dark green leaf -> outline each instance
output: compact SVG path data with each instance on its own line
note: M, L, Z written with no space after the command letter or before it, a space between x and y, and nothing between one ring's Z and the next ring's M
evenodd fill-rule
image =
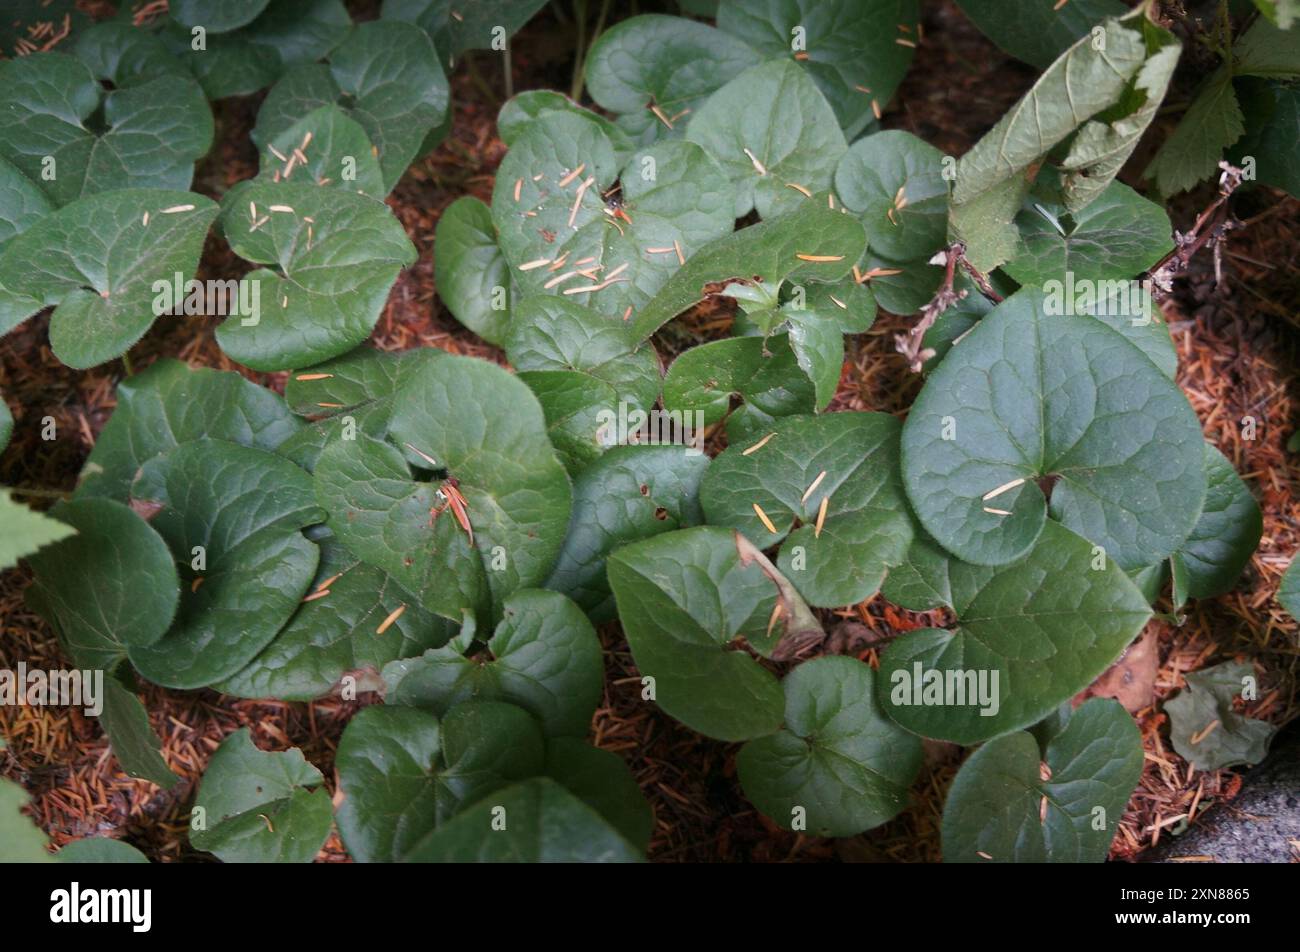
M1189 537L1171 557L1175 587L1174 604L1179 609L1188 598L1209 598L1230 591L1260 542L1263 526L1260 507L1230 461L1212 445L1206 444L1207 495L1200 518Z
M511 307L518 293L498 243L489 207L473 196L462 196L450 205L439 218L435 235L435 285L443 302L457 320L490 343L503 345L511 325Z
M622 757L610 751L594 748L574 738L560 737L548 741L546 775L561 784L599 814L639 851L644 852L648 844L653 826L653 813Z
M867 232L869 246L876 252L899 261L929 258L945 244L948 208L948 184L943 177L943 153L907 132L891 130L866 137L853 144L840 161L835 172L835 188L844 205L859 216Z
M1050 66L1055 59L1105 18L1121 16L1129 9L1121 0L1071 0L1067 3L1042 3L1035 0L956 0L957 5L970 20L1003 51L1041 70Z

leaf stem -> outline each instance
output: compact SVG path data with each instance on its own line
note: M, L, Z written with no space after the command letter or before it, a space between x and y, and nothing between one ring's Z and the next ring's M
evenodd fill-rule
M69 500L72 496L72 492L63 490L50 490L34 488L14 487L9 487L7 491L13 494L24 495L39 498L59 500Z
M580 98L585 78L583 70L585 57L585 31L587 11L587 0L575 0L575 19L577 27L577 39L575 49L575 55L570 92L570 98L577 102Z

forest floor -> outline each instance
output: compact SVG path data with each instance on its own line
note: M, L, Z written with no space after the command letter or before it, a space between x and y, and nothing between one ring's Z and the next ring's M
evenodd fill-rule
M1285 448L1300 419L1300 280L1294 250L1300 243L1300 202L1259 188L1234 197L1234 211L1247 226L1231 234L1217 285L1210 256L1197 258L1164 310L1180 356L1180 379L1210 439L1233 462L1264 508L1264 537L1234 593L1190 605L1180 625L1157 620L1090 692L1120 697L1142 727L1147 766L1112 847L1112 858L1129 860L1241 789L1239 771L1198 772L1171 748L1161 702L1184 687L1184 674L1234 657L1255 661L1263 687L1246 714L1280 724L1297 716L1300 634L1273 598L1279 578L1296 549L1300 518L1300 457ZM156 860L199 859L186 840L187 818L203 769L221 738L246 725L264 750L299 746L333 783L333 756L340 734L355 710L376 697L303 703L236 700L209 690L182 692L141 685L168 764L184 778L170 791L122 776L98 727L76 710L0 706L0 774L22 783L33 796L32 814L57 844L86 835L120 836ZM890 823L859 837L836 841L785 833L762 817L745 801L735 777L736 746L701 738L640 698L639 676L617 624L602 629L607 671L605 695L593 721L593 742L625 758L656 813L650 858L659 861L937 861L942 802L962 755L951 745L931 744L909 809ZM432 260L433 233L441 211L463 193L490 199L495 169L506 151L494 128L504 84L498 54L473 53L452 74L454 126L438 150L414 165L388 200L421 254L399 279L373 337L377 347L396 350L432 346L504 362L504 355L457 324L435 295ZM50 354L45 317L33 319L0 342L0 388L16 419L14 441L0 460L0 485L68 492L114 405L114 388L129 372L120 360L83 372L65 368ZM912 132L952 156L964 153L1033 82L1034 72L1003 55L949 4L928 4L922 41L909 75L882 124ZM850 338L834 409L870 409L903 415L921 383L894 348L893 337L915 319L882 313L869 332ZM23 603L31 575L23 567L0 574L0 668L65 666L53 631ZM215 343L213 319L161 320L130 353L134 372L167 355L198 365L234 370L281 391L285 374L255 374L231 362ZM199 167L194 189L215 197L255 171L257 158L248 137L261 95L215 103L219 146ZM513 40L514 89L569 88L573 33L547 11ZM831 636L818 652L851 654L873 664L880 647L924 619L874 600L824 616ZM687 315L674 334L655 339L666 361L685 343L726 329L730 315L715 310ZM198 278L238 277L250 268L211 237ZM1172 202L1174 226L1185 230L1216 193L1211 183ZM347 860L336 834L320 853L323 861ZM39 433L46 415L56 421L58 439L44 442ZM1129 166L1141 170L1149 154L1138 153ZM1170 125L1146 136L1157 143Z

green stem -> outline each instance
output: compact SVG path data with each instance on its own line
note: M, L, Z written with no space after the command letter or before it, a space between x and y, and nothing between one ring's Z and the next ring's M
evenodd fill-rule
M577 40L575 50L575 55L570 92L570 98L577 102L580 98L584 83L585 33L587 10L587 0L575 0L575 19L577 27Z
M508 42L504 52L504 59L503 64L505 97L507 100L513 98L514 93L513 88L513 81L512 58Z
M129 352L124 352L121 358L127 377L135 375L132 363L129 356Z

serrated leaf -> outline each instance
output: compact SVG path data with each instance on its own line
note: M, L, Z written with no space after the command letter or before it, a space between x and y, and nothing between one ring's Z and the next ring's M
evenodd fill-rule
M956 0L957 5L970 20L1003 51L1039 69L1046 69L1062 53L1104 19L1123 15L1129 8L1120 0L1076 0L1063 4L1046 4L1031 0Z
M842 157L835 172L835 189L844 205L859 217L867 232L868 244L874 251L900 261L928 258L945 244L948 208L948 185L943 176L943 153L907 132L889 130L857 140Z
M246 26L226 33L212 33L206 36L206 47L201 50L193 50L191 32L176 23L167 23L162 32L162 39L176 56L188 65L209 99L252 94L276 81L286 69L323 58L347 36L352 24L342 0L271 0L262 14Z
M476 0L470 3L456 3L451 0L383 0L382 17L420 24L433 38L439 52L451 63L466 51L480 49L496 49L497 30L504 29L506 38L512 36L528 22L545 4L545 0Z
M41 549L66 539L75 533L75 529L42 513L36 512L14 501L8 492L0 490L0 571L15 566L20 558L29 557Z
M142 464L184 442L207 438L272 451L301 428L278 395L251 382L234 372L190 367L175 359L163 359L116 385L117 406L98 437L80 476L76 498L106 497L124 502L129 498L131 484Z
M360 862L389 862L400 858L427 835L471 804L513 782L539 773L544 763L542 735L526 713L507 704L478 702L458 706L441 719L420 709L376 705L362 710L349 724L341 740L336 761L343 801L338 812L339 829L350 854Z
M296 610L316 572L319 552L299 531L322 520L308 474L284 458L265 451L214 440L187 442L145 463L131 490L133 502L160 506L150 523L168 544L184 585L175 623L164 637L149 645L127 643L133 665L149 680L172 688L202 688L237 673L267 645Z
M434 281L442 301L457 320L488 342L501 346L508 335L512 319L512 305L517 299L518 291L497 241L490 208L474 196L462 196L450 205L439 218L435 234Z
M611 317L642 308L681 264L704 245L733 230L732 191L720 167L697 145L683 141L658 142L637 153L620 169L609 139L593 124L570 114L558 113L543 116L525 128L498 169L491 210L501 248L523 293L562 295ZM616 196L606 197L615 184L622 185Z
M372 145L364 128L333 102L311 111L276 136L261 149L258 180L265 182L293 181L296 173L298 180L366 195L382 201L387 192L378 160L372 152ZM305 164L298 156L306 156Z
M411 862L556 863L641 862L642 854L592 808L552 779L536 777L491 794L424 838L409 851L404 859ZM504 830L499 825L501 816L507 818Z
M997 738L982 746L964 763L951 788L944 807L942 838L944 862L1080 863L1104 861L1127 804L1142 774L1143 758L1141 736L1133 720L1116 701L1093 698L1073 712L1063 730L1053 734L1042 749L1032 733L1020 732Z
M1191 534L1171 557L1174 582L1174 606L1179 609L1190 598L1208 598L1223 594L1231 589L1258 546L1263 530L1262 514L1259 505L1229 460L1214 446L1207 443L1205 447L1206 456L1207 492L1201 516Z
M607 562L608 579L640 674L654 678L655 700L666 712L701 734L724 740L744 740L772 733L781 723L784 702L780 687L773 675L742 651L732 650L734 641L741 636L760 652L773 653L787 633L793 641L822 634L815 624L799 624L810 616L798 596L789 597L777 584L789 586L776 570L749 556L751 549L737 533L718 527L698 527L666 533L619 548Z
M1212 771L1236 765L1260 763L1266 755L1269 743L1277 728L1272 724L1238 714L1232 702L1248 688L1255 692L1257 680L1253 664L1230 661L1184 675L1188 686L1178 694L1165 702L1164 709L1170 720L1170 738L1177 753L1199 770Z
M423 30L397 21L385 20L360 23L329 55L329 64L307 64L290 71L271 89L259 112L252 138L260 145L272 141L309 111L329 103L341 104L345 112L359 123L376 149L386 191L390 191L421 152L428 133L443 123L448 113L449 87L432 42Z
M618 117L618 124L637 144L645 145L663 138L681 138L689 118L709 96L756 60L756 52L741 40L706 24L680 17L650 14L628 18L602 33L590 49L584 66L587 86L595 103Z
M65 648L78 666L111 669L132 646L146 647L158 643L175 617L179 600L179 580L168 546L154 529L126 505L109 499L87 499L61 503L50 514L71 529L62 541L30 558L40 610L58 633Z
M0 158L0 254L12 238L26 230L53 210L54 206L37 185L5 159Z
M1164 208L1147 200L1122 183L1112 182L1085 208L1071 214L1063 202L1050 196L1052 190L1038 189L1027 200L1014 221L1021 239L1016 253L1003 266L1003 270L1023 286L1041 286L1072 271L1076 284L1133 278L1147 270L1173 249L1172 226Z
M1129 570L1149 565L1171 554L1193 529L1205 497L1204 455L1199 422L1182 392L1134 344L1092 316L1048 313L1042 293L1026 289L1008 299L980 322L928 378L902 430L902 468L908 496L922 525L941 545L960 558L978 564L1001 565L1027 554L1050 517L1099 545L1106 558ZM1037 481L1046 478L1055 480L1046 499Z
M217 329L217 339L225 352L250 367L267 371L314 364L341 355L367 339L376 324L399 272L415 262L416 252L400 223L384 204L362 195L315 185L253 181L233 188L223 199L221 227L235 254L263 266L241 279L254 285L247 295L254 302L253 315L232 315Z
M610 751L592 747L574 738L562 737L548 740L547 750L546 775L556 781L598 813L639 851L644 852L647 847L653 827L653 813L622 757Z
M1145 177L1154 181L1161 195L1170 196L1188 189L1214 173L1224 150L1238 140L1244 132L1243 116L1234 91L1231 76L1221 68L1211 76L1144 172Z
M699 482L710 461L704 455L679 446L630 445L614 447L576 477L573 488L573 509L565 542L545 587L563 593L578 603L595 623L611 620L616 612L605 573L606 557L620 545L703 522L698 500Z
M178 75L162 76L105 92L87 65L64 53L40 53L0 62L0 153L43 189L52 203L60 207L85 196L126 188L188 189L196 161L207 152L213 137L212 115L198 85Z
M882 107L890 101L908 68L919 40L919 3L913 0L763 0L757 3L740 0L723 0L717 11L718 28L745 41L768 58L785 59L791 55L794 36L802 41L799 51L807 54L798 60L833 107L838 123L852 139L874 120L873 102Z
M689 348L671 365L664 381L663 404L665 411L696 414L696 427L709 426L727 417L733 395L740 395L746 402L745 406L756 408L769 418L813 412L817 407L813 385L800 368L787 336L782 334L764 340L759 337L726 338Z
M708 523L736 528L766 547L783 542L777 565L813 606L832 607L864 601L879 588L889 566L902 562L913 536L898 468L898 421L887 414L845 412L816 417L796 416L779 420L769 439L756 449L734 444L714 459L701 484L701 501ZM778 531L774 534L767 529L755 507L759 507ZM824 499L827 506L821 532L815 530Z
M550 90L541 89L522 92L507 100L499 111L497 119L497 133L507 146L513 146L527 128L535 121L557 113L575 116L595 125L608 138L614 153L615 162L621 166L631 157L636 147L629 136L617 125L605 117L576 103L564 94Z
M228 863L311 862L324 844L332 827L333 817L329 793L322 785L324 778L318 769L306 761L298 747L280 752L263 752L254 745L249 728L243 728L228 736L213 755L204 774L192 813L202 809L206 825L198 828L192 821L189 841L197 849L212 853Z
M215 203L195 193L154 189L125 189L82 198L42 218L7 244L0 258L0 334L8 331L45 307L56 307L50 323L50 346L63 363L82 370L121 355L141 338L161 312L158 282L171 289L179 273L182 284L195 272L207 232L218 211Z
M800 664L781 682L785 695L785 727L773 734L750 741L737 755L737 771L746 796L767 816L785 829L797 829L816 836L851 836L877 826L898 814L907 804L907 791L922 762L921 740L887 719L875 699L872 668L854 658L826 656Z
M1089 119L1114 105L1145 60L1146 50L1141 33L1115 20L1107 20L1096 41L1088 35L1071 46L1048 68L1024 97L958 162L950 209L949 236L966 244L968 260L980 271L990 271L1015 253L1016 235L1012 222L1030 188L1038 166L1050 151Z
M776 288L787 282L794 284L834 283L848 275L865 248L866 236L860 223L850 216L826 209L814 201L806 201L786 216L747 227L723 237L702 248L664 284L649 303L633 313L627 325L629 342L646 339L670 320L698 302L719 293L735 281L752 282L757 277L765 288ZM808 256L827 260L807 260Z
M733 217L743 217L755 209L763 220L794 211L805 197L789 185L797 185L811 193L829 189L835 168L847 146L829 103L804 71L794 62L776 60L748 68L712 95L692 116L685 136L700 145L717 160L737 190Z
M1089 684L1136 637L1152 613L1146 599L1112 559L1099 569L1091 543L1050 521L1025 559L1000 568L984 580L974 580L961 597L968 599L953 630L923 629L907 633L888 646L881 660L880 701L889 715L909 730L925 736L969 745L1034 723Z
M505 600L501 622L482 648L459 637L446 647L431 649L418 658L395 662L384 669L387 702L426 708L442 717L462 702L478 699L510 703L536 716L547 736L586 736L600 696L603 670L600 643L591 624L574 603L559 593L537 589L519 589Z
M240 697L311 701L330 692L346 673L378 674L386 664L398 659L417 656L425 650L445 643L453 633L450 624L409 603L380 635L378 628L405 603L406 594L382 570L359 562L334 541L321 542L321 560L311 587L311 600L302 604L269 645L242 670L218 684L218 691Z

